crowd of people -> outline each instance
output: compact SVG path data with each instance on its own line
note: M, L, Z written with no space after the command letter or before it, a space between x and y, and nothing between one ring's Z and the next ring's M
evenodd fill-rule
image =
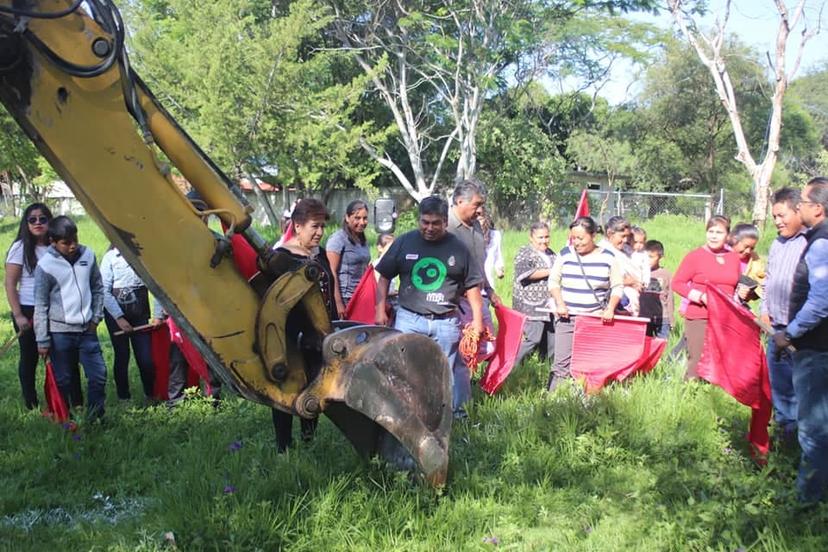
M675 325L673 292L679 296L687 354L686 379L696 379L708 321L707 298L711 285L743 305L758 305L761 321L774 332L767 349L776 426L782 443L799 442L802 452L798 491L804 501L821 500L828 494L828 238L828 178L814 178L802 190L780 189L772 198L773 220L778 232L765 263L756 251L760 230L750 223L732 226L726 217L717 215L707 221L704 245L687 253L673 276L661 265L665 247L623 217L614 215L601 227L586 215L569 223L568 243L556 252L550 246L550 227L541 221L530 225L528 241L515 255L511 307L527 317L516 364L536 350L551 361L547 389L553 392L570 374L575 319L580 316L599 316L608 324L619 314L648 319L648 336L667 338ZM106 370L95 328L104 320L112 338L117 397L130 399L128 371L130 345L136 358L145 397L152 398L155 376L146 335L133 330L165 316L160 305L152 318L147 288L114 247L105 253L99 272L93 252L78 243L77 228L68 217L53 217L46 205L37 203L25 209L17 237L7 254L5 286L20 347L19 374L25 407L36 408L35 372L39 355L51 357L58 387L70 406L83 404L78 360L86 373L89 416L100 417L104 412ZM485 207L487 196L483 183L469 179L455 186L450 201L438 196L427 197L419 203L417 228L400 236L382 234L377 241L375 323L433 338L445 355L451 373L453 414L458 420L467 417L466 406L472 397L470 368L458 350L463 332L494 333L490 307L502 304L492 284L506 274L500 235ZM369 205L358 199L346 207L341 226L321 246L330 213L319 199L303 199L295 205L289 217L290 233L274 247L296 267L312 261L320 267L319 284L330 319L345 318L356 288L372 261L366 233ZM291 445L292 416L272 410L279 451ZM180 400L184 378L170 374L170 401ZM312 438L317 422L302 419L302 439Z

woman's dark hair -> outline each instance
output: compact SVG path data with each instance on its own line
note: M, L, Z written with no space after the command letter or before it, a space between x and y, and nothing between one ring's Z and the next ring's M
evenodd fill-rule
M571 230L577 227L580 227L589 234L594 236L597 230L597 226L594 220L590 217L586 216L576 218L569 226L570 231Z
M307 198L299 200L291 214L291 221L297 224L304 224L313 219L322 219L327 221L330 218L326 207L320 200L313 198Z
M549 226L546 222L538 221L539 222L534 222L530 227L530 235L533 235L535 231L539 230L544 229L548 231L549 230Z
M51 220L53 215L50 210L44 203L33 203L26 207L21 218L17 235L15 241L21 241L23 249L23 267L29 274L33 273L37 263L36 246L38 245L37 240L33 234L29 231L28 224L28 219L33 211L40 210L42 214Z
M734 226L732 231L729 236L729 241L730 245L735 245L744 239L753 239L758 241L759 237L759 231L757 227L749 223L741 223Z
M724 227L727 233L730 233L730 220L728 217L721 215L715 215L709 219L706 224L706 230L709 230L711 227L719 225Z
M368 212L368 206L366 202L360 199L357 199L350 202L347 206L342 222L342 228L348 237L349 241L354 244L358 243L364 246L366 243L366 237L364 232L359 234L352 232L347 222L347 218L360 210L364 209Z
M58 216L50 221L48 227L48 237L53 241L67 240L72 241L77 241L78 233L77 225L67 216Z

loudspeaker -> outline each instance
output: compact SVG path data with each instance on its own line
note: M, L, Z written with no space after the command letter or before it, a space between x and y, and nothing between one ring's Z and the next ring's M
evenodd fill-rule
M395 201L390 198L380 198L375 201L374 208L374 221L377 233L394 233L397 215Z

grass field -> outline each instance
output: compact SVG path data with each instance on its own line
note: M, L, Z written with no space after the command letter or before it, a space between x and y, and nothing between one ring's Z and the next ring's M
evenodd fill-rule
M477 392L469 420L454 425L449 484L439 492L416 484L378 462L362 462L332 423L323 418L316 439L279 456L275 449L268 409L231 396L218 411L197 399L170 413L165 407L142 408L139 401L118 404L110 374L107 421L103 427L82 425L74 434L21 406L14 349L0 361L0 550L172 550L174 541L179 550L707 550L828 550L828 507L802 511L793 498L796 451L773 452L765 470L754 467L744 438L750 411L713 386L681 383L682 365L663 362L650 374L584 399L573 384L549 396L541 392L549 368L534 358L517 368L500 393L490 398ZM684 252L704 241L702 221L665 217L645 225L651 236L666 243L668 267L674 270ZM80 239L102 254L106 240L89 220L80 221ZM503 241L508 261L526 240L522 233L508 232ZM16 225L7 221L0 228L0 243L5 249L12 240ZM497 291L509 302L512 271L510 266ZM12 335L7 304L1 301L4 318L0 338ZM131 374L134 394L140 387L136 369ZM562 231L553 234L555 248L563 243ZM108 340L101 332L106 354L111 357Z

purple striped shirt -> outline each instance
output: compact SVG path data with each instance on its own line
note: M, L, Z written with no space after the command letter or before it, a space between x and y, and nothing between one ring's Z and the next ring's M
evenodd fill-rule
M795 270L807 242L804 232L787 239L780 236L776 238L772 244L768 255L764 293L764 297L761 304L760 313L769 315L773 325L787 325L789 321L789 301Z

